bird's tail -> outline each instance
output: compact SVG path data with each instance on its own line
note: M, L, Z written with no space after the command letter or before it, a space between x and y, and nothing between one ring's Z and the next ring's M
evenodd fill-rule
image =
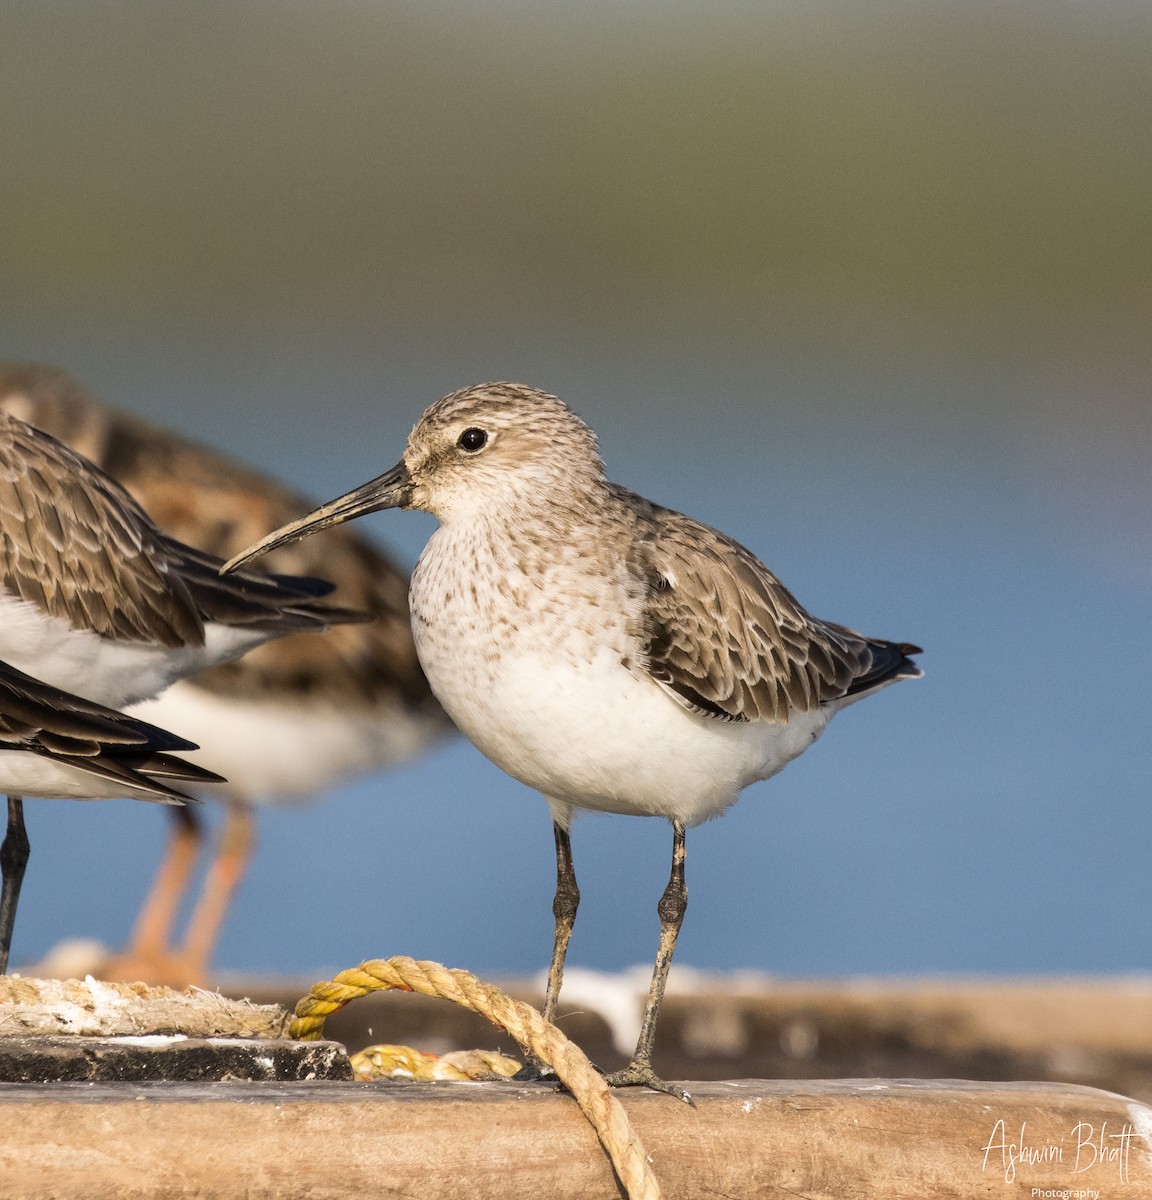
M850 696L860 695L896 681L921 677L924 672L910 657L924 652L920 647L910 643L898 643L868 638L867 643L872 655L872 662L868 670L854 680L845 695Z

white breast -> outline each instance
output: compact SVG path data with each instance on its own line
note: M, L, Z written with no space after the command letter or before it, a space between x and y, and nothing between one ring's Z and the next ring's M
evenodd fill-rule
M635 605L610 578L577 573L565 581L517 577L514 564L487 552L484 540L443 527L432 537L413 574L411 601L417 650L434 692L457 724L483 753L511 775L563 805L629 814L666 816L694 824L722 812L750 782L770 776L811 744L827 723L827 711L801 715L786 724L723 722L685 710L654 682L622 665L638 651L630 636Z

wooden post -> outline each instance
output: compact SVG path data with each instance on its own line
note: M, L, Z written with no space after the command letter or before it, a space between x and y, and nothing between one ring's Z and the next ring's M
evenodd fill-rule
M195 1196L209 1200L338 1200L393 1195L458 1200L615 1200L620 1193L595 1135L570 1098L545 1085L502 1083L362 1084L278 1083L30 1085L0 1087L0 1193L8 1200L82 1196L87 1200L176 1199ZM1109 1092L1058 1084L875 1080L792 1082L742 1081L690 1084L697 1108L642 1090L620 1094L669 1200L732 1198L936 1200L1043 1196L1152 1196L1152 1110Z

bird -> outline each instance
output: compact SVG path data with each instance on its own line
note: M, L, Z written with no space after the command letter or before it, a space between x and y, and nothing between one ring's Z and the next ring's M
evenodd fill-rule
M47 799L133 798L183 807L195 799L164 781L169 779L200 785L223 782L218 775L170 753L196 749L196 744L148 723L57 689L0 661L0 787L8 793L8 828L0 850L0 975L6 975L19 897L30 849L24 820L22 798L24 794Z
M417 651L435 694L461 730L495 764L545 797L551 810L557 866L552 953L543 1015L552 1020L561 989L565 957L579 901L568 828L577 810L664 817L672 823L673 849L670 877L658 903L660 937L639 1036L627 1068L606 1077L610 1086L646 1086L690 1101L685 1089L659 1077L651 1065L655 1028L686 903L686 829L723 813L750 783L769 778L811 745L838 710L897 681L919 677L915 645L872 638L810 615L753 553L722 533L608 481L595 433L560 398L521 384L498 382L458 390L431 405L416 423L398 465L269 536L226 564L226 572L275 547L366 513L394 507L424 510L439 520L412 573L410 598Z
M132 497L101 470L50 435L7 412L0 412L0 661L49 686L115 710L154 697L178 678L232 659L273 638L300 631L323 632L333 625L364 621L364 615L323 601L332 586L320 579L247 573L232 584L219 575L220 558L197 550L161 533ZM15 788L9 794L9 825L22 824L22 802Z
M256 648L245 656L175 683L155 699L130 707L133 714L192 736L203 748L192 758L228 778L228 785L199 789L198 795L225 802L225 824L180 945L174 945L173 926L207 836L196 807L173 807L169 842L127 948L103 967L102 974L183 985L206 983L219 930L255 849L255 808L305 801L346 779L407 760L454 730L421 671L409 626L407 572L382 551L349 530L337 530L306 544L280 552L269 561L276 570L333 581L338 602L369 616L371 621L341 625L322 637L288 636ZM37 363L0 363L0 407L53 435L115 478L168 535L225 558L261 535L314 507L314 501L222 452L107 404L65 371Z

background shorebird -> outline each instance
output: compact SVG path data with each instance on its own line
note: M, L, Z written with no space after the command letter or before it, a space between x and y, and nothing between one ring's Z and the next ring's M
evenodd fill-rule
M332 586L314 578L249 574L235 585L221 588L217 559L163 534L127 492L85 458L73 452L56 439L7 412L0 412L0 660L54 687L115 709L151 698L180 677L228 661L269 640L293 632L326 630L330 624L364 621L364 615L319 601ZM18 793L10 802L10 822L22 822Z
M224 568L358 515L391 507L423 509L441 521L412 573L411 601L417 650L437 697L474 744L507 773L545 794L552 810L557 860L556 925L544 1015L553 1017L578 900L568 829L574 809L667 817L673 825L672 871L658 906L661 936L640 1035L628 1068L609 1078L616 1085L643 1084L685 1096L655 1075L650 1063L655 1025L687 899L684 877L685 828L721 814L748 784L771 776L810 746L838 710L889 684L920 675L911 644L877 640L811 616L751 553L721 533L607 482L593 432L557 398L521 385L502 383L467 388L431 405L417 424L397 467L264 539Z
M301 547L279 552L269 565L286 573L319 576L335 584L338 602L372 617L370 622L340 626L321 638L285 637L180 683L132 712L186 733L202 746L197 759L227 778L229 786L208 792L228 802L225 826L180 947L173 947L172 927L204 841L202 821L191 807L174 808L169 846L137 921L130 947L105 973L168 982L204 982L222 921L255 846L253 808L309 798L356 773L365 773L410 757L451 728L420 670L409 626L406 573L366 541L343 529ZM312 502L221 453L101 403L65 373L39 365L0 364L0 406L64 441L119 480L167 534L224 558L312 507Z
M195 749L195 744L142 721L57 689L0 662L0 788L8 793L8 827L0 852L0 974L6 974L18 900L29 853L22 801L24 795L50 799L133 798L180 806L193 799L163 781L174 780L199 785L222 782L219 777L168 752Z

